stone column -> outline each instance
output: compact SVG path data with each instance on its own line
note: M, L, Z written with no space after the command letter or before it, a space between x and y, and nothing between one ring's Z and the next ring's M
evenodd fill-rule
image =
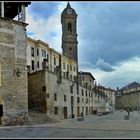
M25 5L22 4L21 9L22 22L25 22L26 18Z
M4 2L2 0L1 5L1 17L4 17Z

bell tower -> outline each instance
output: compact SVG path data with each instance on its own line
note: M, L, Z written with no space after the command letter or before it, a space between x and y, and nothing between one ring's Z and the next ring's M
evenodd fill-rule
M78 43L77 38L77 25L76 27L77 21L77 15L74 9L70 6L69 1L67 5L67 6L63 11L61 15L62 32L62 51L63 55L67 57L72 59L78 63L78 54L77 47Z

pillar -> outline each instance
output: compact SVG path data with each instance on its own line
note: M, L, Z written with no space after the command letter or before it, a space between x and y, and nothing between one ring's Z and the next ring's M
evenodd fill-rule
M2 0L1 5L1 17L4 17L4 2Z
M22 22L25 22L26 18L25 5L22 4L21 10Z

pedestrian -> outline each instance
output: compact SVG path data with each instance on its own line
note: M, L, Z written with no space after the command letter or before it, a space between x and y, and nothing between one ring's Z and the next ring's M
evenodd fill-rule
M126 110L128 114L129 117L130 114L130 110L129 106Z

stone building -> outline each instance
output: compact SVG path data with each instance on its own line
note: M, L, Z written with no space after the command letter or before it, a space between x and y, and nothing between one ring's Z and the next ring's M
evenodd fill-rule
M47 65L43 65L44 67L43 69L35 72L29 73L28 81L28 85L29 93L28 92L29 98L29 109L31 110L40 111L48 114L48 116L60 119L78 117L80 117L82 113L84 116L88 115L92 115L95 111L97 112L98 105L103 104L101 103L106 103L106 99L105 96L101 96L104 94L97 85L96 90L95 92L95 84L92 88L93 83L90 84L92 85L84 84L78 85L79 89L77 93L77 82L73 80L66 78L65 78L59 73L48 70ZM86 83L91 82L91 79L94 81L92 74L88 72L89 75L85 75L85 79L87 79L86 76L91 78L90 79L90 80L85 80L88 82ZM46 61L43 62L46 63Z
M29 3L19 2L21 3L5 2L0 2L0 125L12 125L23 124L27 121L28 117L28 94L27 85L27 69L26 71L27 60L26 55L27 57L26 50L27 49L26 42L26 28L27 24L25 22L25 7L27 7ZM21 18L17 21L12 19L16 16L18 15L21 14Z
M126 109L127 107L131 107L136 110L140 110L140 84L136 82L132 82L134 83L129 84L126 86L117 90L116 93L116 109Z
M27 41L27 64L29 72L32 73L43 69L43 60L45 59L47 63L46 62L47 68L48 70L52 72L56 72L60 63L61 63L62 77L67 78L68 78L74 81L76 76L77 76L77 62L76 62L72 59L70 59L63 55L51 48L50 48L48 44L40 40L34 40L30 38L28 38ZM61 59L60 61L60 57L61 55Z
M48 114L48 116L53 117L60 119L79 117L82 115L90 115L97 111L98 105L107 102L108 93L104 93L100 88L100 87L96 85L95 79L90 72L78 72L78 55L77 51L78 47L76 24L77 20L77 15L74 9L68 3L66 8L63 11L61 15L62 31L62 54L58 53L54 49L50 48L48 44L40 40L35 40L28 38L27 52L27 56L28 60L27 59L28 71L28 90L29 90L28 94L29 108L30 110L41 111Z

